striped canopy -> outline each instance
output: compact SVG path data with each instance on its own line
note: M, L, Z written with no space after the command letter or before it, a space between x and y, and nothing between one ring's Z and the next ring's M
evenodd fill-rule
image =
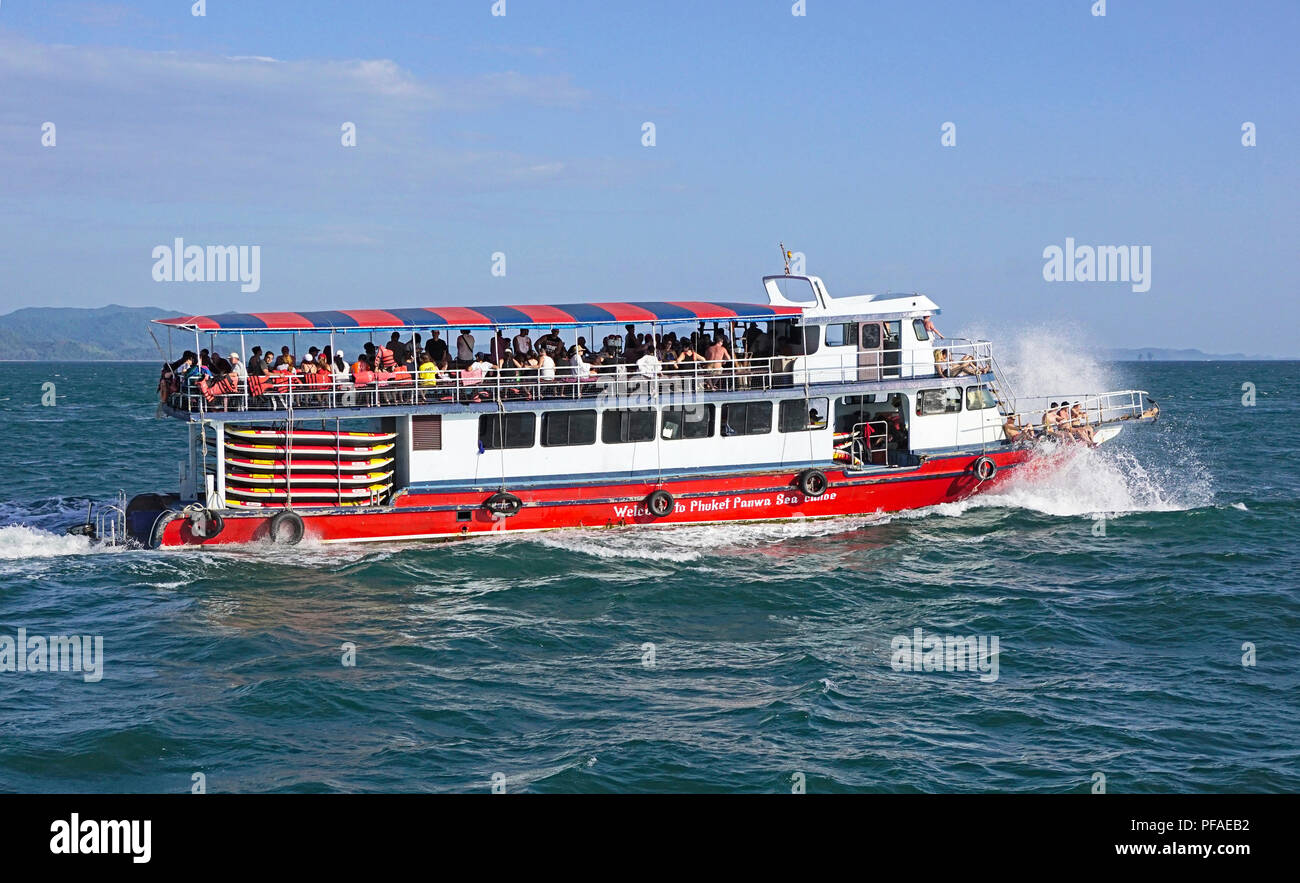
M184 316L152 320L158 324L207 331L292 331L373 330L419 327L481 328L486 327L586 326L607 324L693 322L699 320L760 321L800 315L801 308L728 302L632 302L582 304L420 308L295 312L226 313L207 316Z

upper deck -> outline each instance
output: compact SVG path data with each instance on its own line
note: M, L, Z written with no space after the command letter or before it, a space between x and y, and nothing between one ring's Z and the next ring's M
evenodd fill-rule
M491 402L533 401L548 404L597 397L622 399L721 398L728 394L837 385L849 390L907 379L984 376L993 369L991 347L986 341L946 341L936 346L924 324L938 307L922 294L832 298L818 277L786 275L763 278L768 304L729 302L661 302L421 308L303 312L231 313L155 320L158 324L194 333L196 353L207 334L219 376L175 384L165 399L171 415L185 419L204 419L205 414L258 411L270 418L293 411L391 413L393 409L440 410ZM240 365L249 364L245 349L253 341L278 343L274 335L292 335L294 346L280 349L293 354L302 334L330 344L312 348L310 364L291 354L288 366L264 376L225 373L217 335L237 336ZM362 334L370 356L356 359L342 357L341 349L352 350ZM526 329L539 326L552 331L534 342ZM401 362L385 358L385 332Z

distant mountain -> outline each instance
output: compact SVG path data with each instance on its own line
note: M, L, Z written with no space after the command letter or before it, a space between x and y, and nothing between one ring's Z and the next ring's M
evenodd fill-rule
M1110 360L1123 361L1265 361L1272 360L1277 357L1254 355L1245 355L1240 353L1222 354L1206 353L1198 349L1175 349L1157 348L1123 349L1113 348L1099 351L1102 357Z
M102 308L25 308L0 316L0 360L52 360L75 361L98 360L157 360L160 355L148 331L150 319L178 316L184 314L151 307L130 307L110 305ZM155 327L154 331L163 347L167 347L166 330Z

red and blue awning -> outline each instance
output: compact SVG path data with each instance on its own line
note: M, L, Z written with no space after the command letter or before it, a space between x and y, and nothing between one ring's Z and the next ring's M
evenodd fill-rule
M357 310L289 312L226 313L207 316L184 316L152 320L158 324L207 331L344 331L444 327L450 328L583 326L636 323L664 323L707 321L762 321L801 315L801 308L729 302L691 302L592 303L584 304L413 308L382 310Z

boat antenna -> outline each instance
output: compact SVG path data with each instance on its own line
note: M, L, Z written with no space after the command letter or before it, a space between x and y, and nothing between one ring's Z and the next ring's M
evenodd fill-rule
M784 274L788 276L790 273L790 266L789 261L792 256L791 252L787 251L782 241L779 244L784 264Z

